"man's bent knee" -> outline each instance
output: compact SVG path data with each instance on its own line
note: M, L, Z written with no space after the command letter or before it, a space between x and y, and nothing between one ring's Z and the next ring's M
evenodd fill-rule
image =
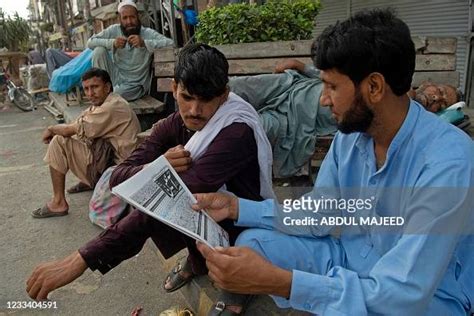
M64 174L67 172L68 168L66 154L66 138L59 135L55 135L51 140L48 146L48 149L43 161L48 164L52 168L59 172Z
M236 246L240 246L249 247L255 249L260 248L260 241L274 240L273 236L278 232L270 230L265 229L251 228L253 229L248 229L242 232L238 237L236 241Z
M64 148L64 146L66 142L66 138L60 135L54 135L49 144L48 147L58 148Z
M104 57L108 57L108 50L104 47L100 46L95 48L94 48L92 57L93 59L95 58Z
M93 49L92 60L92 66L95 67L106 70L112 78L112 69L107 68L112 67L110 58L108 50L104 47L97 47Z
M97 47L95 48L94 48L92 56L92 63L94 67L95 67L100 64L101 65L105 63L103 62L109 58L108 51L105 47Z

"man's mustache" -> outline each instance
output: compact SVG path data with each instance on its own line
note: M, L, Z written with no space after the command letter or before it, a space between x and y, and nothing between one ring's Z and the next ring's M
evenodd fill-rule
M205 119L203 117L199 116L193 116L189 115L185 117L187 118L185 119L191 119L204 121Z

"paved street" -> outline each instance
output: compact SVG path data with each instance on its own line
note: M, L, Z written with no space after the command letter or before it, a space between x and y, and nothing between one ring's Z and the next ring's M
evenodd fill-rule
M68 216L49 219L34 219L29 215L32 210L44 204L50 196L51 189L48 168L41 160L47 148L41 141L41 133L45 127L55 123L50 114L41 108L33 112L22 112L13 106L0 111L0 213L2 217L0 221L0 298L0 315L129 315L136 306L143 306L143 312L139 315L157 315L163 310L173 305L184 304L184 300L180 293L166 294L161 288L165 274L161 267L161 262L151 243L146 245L140 254L124 263L104 276L97 272L93 273L89 270L75 282L50 294L49 298L57 303L57 310L17 310L7 309L7 301L25 301L29 300L25 290L27 278L37 263L62 258L99 233L101 229L92 225L88 219L87 208L90 192L67 196L70 207ZM78 181L71 175L67 180L67 187Z

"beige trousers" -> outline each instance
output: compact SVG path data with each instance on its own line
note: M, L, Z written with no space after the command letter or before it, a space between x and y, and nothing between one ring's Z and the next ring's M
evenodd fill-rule
M92 154L87 144L73 137L64 137L59 135L55 135L49 145L44 160L51 167L64 175L70 170L82 182L90 186L91 182L87 176L87 168L92 162Z

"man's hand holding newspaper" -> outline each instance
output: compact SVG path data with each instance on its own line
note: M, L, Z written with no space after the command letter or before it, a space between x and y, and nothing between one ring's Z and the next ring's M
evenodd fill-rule
M194 194L197 203L192 205L193 210L198 211L205 210L205 212L217 222L227 219L237 220L238 216L238 198L232 195L221 193L211 193L209 194Z
M128 180L113 188L112 192L120 197L141 211L157 219L189 236L206 244L211 247L229 247L229 238L227 232L222 229L214 220L203 211L199 212L194 211L191 206L197 202L194 197L165 157L161 156Z

